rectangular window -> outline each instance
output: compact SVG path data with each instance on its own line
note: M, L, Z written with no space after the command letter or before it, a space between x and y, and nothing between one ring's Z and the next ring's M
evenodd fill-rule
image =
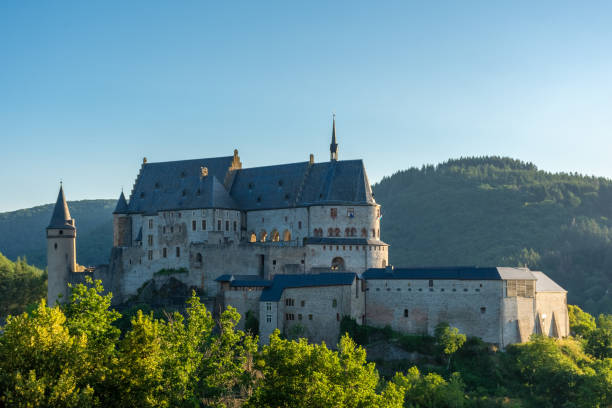
M153 227L153 220L151 219L149 219L148 224L149 229L152 229Z
M266 309L267 311L271 311L272 309L272 307L271 302L266 302Z
M311 314L308 315L308 320L313 320L313 315Z
M337 307L337 300L335 299L333 299L332 303L332 307L335 308Z
M406 319L409 315L408 309L404 309L404 317L406 317Z
M298 320L301 321L302 319L302 314L298 314Z
M305 306L305 302L303 299L300 303L302 308L303 307Z
M153 245L153 235L148 235L148 245L151 246Z
M269 313L267 316L266 314L266 321L267 323L271 323L272 321L272 317Z
M347 211L347 216L350 218L354 218L355 213L354 208L348 208Z
M207 228L206 224L206 220L202 220L201 223L201 227L204 232Z
M152 260L153 258L153 252L154 251L150 250L148 252L148 260Z
M337 216L337 208L331 208L330 211L330 215L332 218L336 218Z
M298 221L298 229L301 229L302 227L302 222L300 221Z
M237 230L237 223L235 220L233 223L233 231L236 232Z
M228 231L229 231L229 221L225 221L225 230Z
M195 220L193 220L192 223L192 230L195 231L196 231L196 225L197 225Z
M340 314L338 313L337 312L336 317L337 321L340 321Z
M295 318L294 314L290 313L287 313L286 316L286 320L290 321L295 320Z
M162 250L162 254L163 258L166 258L167 256L167 248L164 247Z
M222 227L221 220L218 220L217 226L217 230L220 231L222 230Z
M180 257L180 247L176 247L176 257Z
M285 305L288 306L294 306L295 304L295 299L287 298L285 301Z
M432 279L430 279L429 282L429 287L433 287L434 284Z
M166 232L166 228L167 227L163 226L163 231L164 235Z

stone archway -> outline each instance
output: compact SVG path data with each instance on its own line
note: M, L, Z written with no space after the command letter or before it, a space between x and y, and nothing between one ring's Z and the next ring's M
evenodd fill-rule
M345 262L343 258L341 257L334 257L331 264L331 270L336 271L344 271L345 269Z

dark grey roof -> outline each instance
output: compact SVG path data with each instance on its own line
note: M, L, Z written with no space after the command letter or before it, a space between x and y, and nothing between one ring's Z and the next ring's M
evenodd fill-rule
M226 274L218 277L214 281L223 282L229 282L232 287L268 287L272 285L272 281L263 279L258 275L238 275Z
M116 205L116 207L113 213L114 214L124 214L128 212L128 205L124 195L123 191L122 191Z
M298 206L333 204L360 205L375 204L362 160L351 160L316 163L311 165L307 162L243 169L237 171L230 193L242 210L271 209Z
M355 238L333 237L307 237L305 240L305 244L332 245L373 245L388 246L388 244L382 241L377 239Z
M363 279L413 279L418 280L422 279L426 280L430 279L469 280L503 280L496 267L477 267L431 267L409 268L370 268L363 273Z
M50 222L47 228L50 229L54 229L58 228L65 229L75 229L73 222L70 215L68 207L63 190L63 186L60 186L59 193Z
M263 290L260 301L278 302L280 299L285 288L310 287L351 285L357 276L355 273L349 272L341 273L337 273L306 274L294 275L275 275L273 280L272 285Z
M203 191L208 187L210 191L218 191L217 187L213 181L211 186L209 178L215 177L219 180L224 180L234 158L232 155L226 157L212 158L143 164L134 186L129 202L129 211L139 213L154 213L158 211L182 209L207 208L204 204L215 200L214 198L204 197ZM207 169L207 176L202 177L202 167ZM220 201L226 202L225 198Z
M159 211L204 208L219 208L248 210L286 208L290 207L328 204L337 205L370 205L375 203L362 160L334 161L310 164L305 162L235 170L228 193L223 183L233 162L234 156L226 157L155 163L144 163L137 178L129 200L128 212L153 214ZM202 170L205 166L208 171L208 176L202 176Z

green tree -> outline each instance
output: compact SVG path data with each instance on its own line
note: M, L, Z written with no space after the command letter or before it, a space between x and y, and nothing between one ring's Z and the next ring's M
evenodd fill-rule
M310 344L303 338L297 341L280 339L280 333L277 329L270 337L270 344L263 347L261 364L263 373L263 380L247 403L246 407L294 407L298 408L349 407L401 407L403 399L400 390L392 383L385 385L379 393L377 389L382 386L377 372L373 363L367 363L365 350L358 346L347 336L342 337L338 345L338 351L329 350L325 344Z
M441 354L444 355L447 361L447 371L450 367L452 355L462 347L466 340L466 336L460 333L458 329L449 325L447 322L441 322L436 326L434 334L436 340L436 344Z
M400 372L396 373L392 381L404 394L404 407L411 407L435 408L439 407L458 408L466 406L467 401L462 380L459 373L453 373L449 381L437 374L431 373L423 376L415 365L404 374Z
M568 309L570 328L571 334L586 338L592 331L596 329L596 325L595 318L591 315L585 312L579 307L575 305L568 305Z
M606 315L600 314L597 319L597 328L589 333L587 338L586 351L597 358L601 359L606 358L612 358L612 315Z

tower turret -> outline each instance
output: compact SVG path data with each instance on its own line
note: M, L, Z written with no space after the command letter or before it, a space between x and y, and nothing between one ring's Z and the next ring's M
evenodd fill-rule
M71 218L62 185L60 189L50 223L46 230L47 240L47 258L48 280L48 289L47 298L49 306L53 306L61 294L65 300L67 297L69 276L71 272L75 272L77 268L76 259L76 229L74 219Z
M131 246L132 236L132 227L131 218L128 214L128 204L122 190L115 209L113 213L113 247L124 247Z
M338 146L336 138L335 116L335 114L334 113L333 117L333 121L332 138L330 146L330 160L333 161L337 161L338 159Z

